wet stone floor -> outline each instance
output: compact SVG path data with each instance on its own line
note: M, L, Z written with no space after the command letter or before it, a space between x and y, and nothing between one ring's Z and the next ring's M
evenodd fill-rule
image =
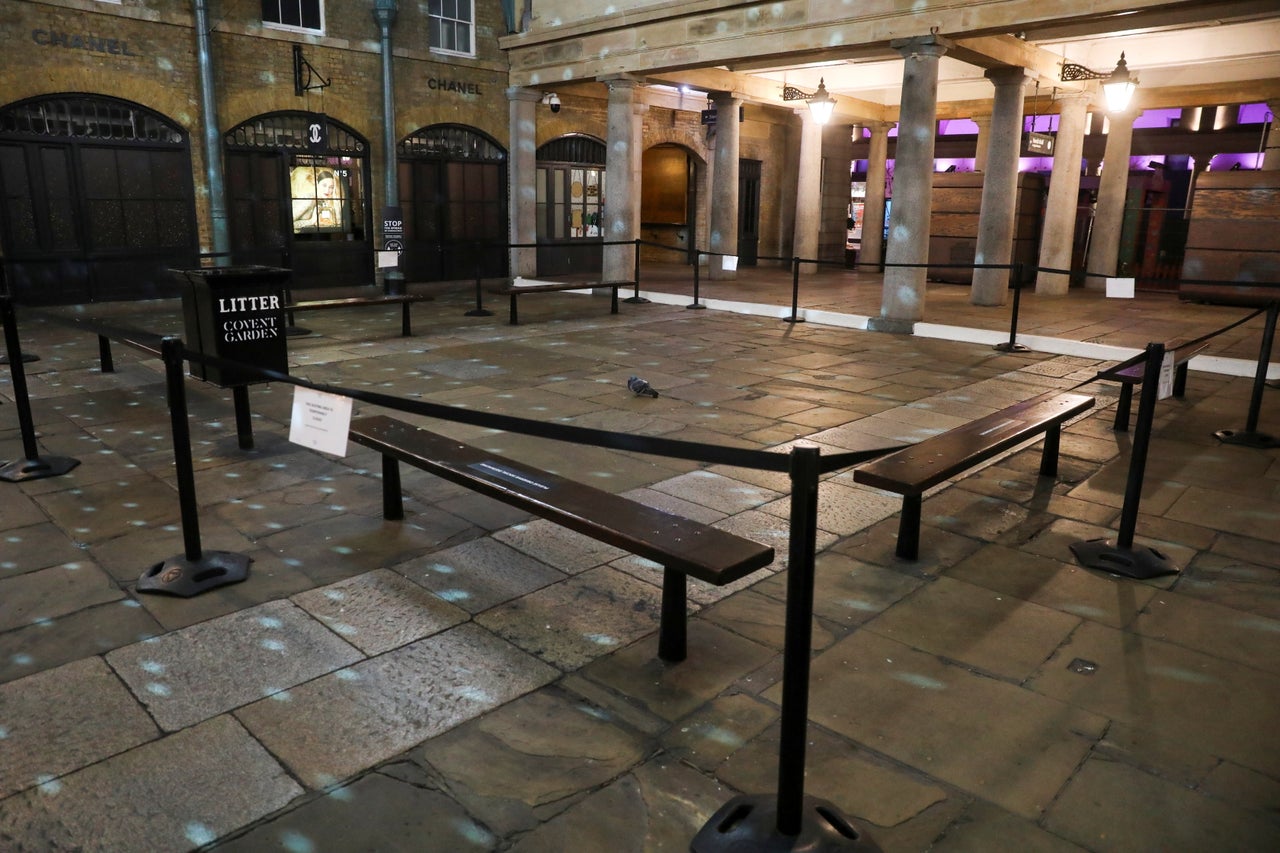
M140 574L185 549L162 364L143 353L117 346L114 373L100 372L95 336L20 312L23 347L40 357L24 366L41 455L79 460L65 476L0 484L0 849L8 851L680 851L731 797L777 792L790 507L788 475L558 442L410 413L405 419L505 456L773 546L774 564L725 588L689 582L689 659L672 665L656 657L661 567L406 467L404 521L382 519L380 457L353 444L339 457L288 442L294 388L279 382L249 388L254 447L239 448L229 389L186 381L201 545L251 558L249 580L185 599L137 592ZM1117 535L1134 437L1111 429L1116 385L1086 383L1098 405L1064 429L1059 478L1038 478L1039 442L1016 449L926 495L919 560L894 556L901 499L855 483L849 469L826 475L820 488L805 791L832 804L886 851L1280 850L1280 458L1275 451L1220 444L1213 431L1244 425L1251 380L1193 370L1185 399L1159 402L1137 523L1137 543L1164 553L1179 572L1143 582L1081 567L1070 545ZM400 337L397 307L300 314L311 333L289 339L290 373L316 383L540 421L783 453L799 442L829 452L918 440L1042 392L1087 382L1104 362L1080 356L995 352L990 346L647 303L609 315L605 299L561 292L526 301L516 328L497 317L465 317L470 293L455 291L414 307L414 337ZM104 312L113 326L181 334L180 308L164 300ZM10 369L0 367L0 461L23 458ZM1268 390L1260 423L1280 431L1280 397ZM656 400L626 391L633 374L660 390ZM386 413L357 401L356 414Z

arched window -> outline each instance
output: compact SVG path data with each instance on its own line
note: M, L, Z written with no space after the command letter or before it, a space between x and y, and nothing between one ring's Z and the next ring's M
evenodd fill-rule
M407 278L422 281L470 279L475 276L500 277L507 273L507 152L487 135L471 127L453 124L440 124L423 127L403 139L398 145L399 185L405 233L405 249L400 262Z
M0 252L11 266L11 289L17 299L35 304L60 304L169 296L175 287L167 268L192 264L197 250L194 186L188 135L175 122L139 104L91 94L71 93L33 98L0 107Z

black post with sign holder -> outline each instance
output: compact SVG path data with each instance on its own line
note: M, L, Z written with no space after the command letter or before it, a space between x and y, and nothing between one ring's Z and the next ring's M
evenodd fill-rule
M400 271L399 256L403 251L403 215L402 208L398 206L388 206L383 208L382 227L383 239L382 252L397 252L397 262L394 268L389 268L384 278L384 287L387 295L403 295L405 291L403 275Z

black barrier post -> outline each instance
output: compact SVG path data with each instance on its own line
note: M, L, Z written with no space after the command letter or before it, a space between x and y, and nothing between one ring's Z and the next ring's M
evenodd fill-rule
M784 322L795 323L805 322L804 318L798 317L798 301L800 258L797 256L792 258L793 287L792 290L792 314L788 317L784 318Z
M694 257L693 271L694 275L693 296L694 302L686 307L688 309L701 310L707 307L699 302L700 278L700 262L701 254L700 250L694 250Z
M1028 347L1016 342L1019 315L1020 299L1023 285L1022 278L1023 264L1015 261L1010 268L1010 284L1013 290L1013 300L1011 316L1010 337L1008 341L993 345L994 350L1005 352L1024 352L1029 351Z
M161 340L161 356L165 366L167 399L170 412L175 468L185 553L153 565L142 574L136 588L138 592L163 593L184 597L190 597L217 587L245 580L248 575L249 557L229 552L215 551L202 552L183 370L185 352L181 338L166 337Z
M7 281L7 267L2 263L0 263L0 297L10 297ZM21 353L20 357L23 362L33 362L39 360L39 356L31 353ZM0 366L9 365L11 356L8 352L0 353Z
M1272 301L1267 306L1265 323L1246 425L1243 431L1226 429L1215 432L1215 436L1224 443L1240 445L1262 449L1270 449L1280 446L1280 439L1257 430L1264 390L1267 383L1266 376L1270 360L1278 314L1280 314L1280 302Z
M1158 393L1165 348L1163 343L1149 343L1146 348L1146 357L1125 493L1117 540L1099 539L1073 543L1070 548L1083 566L1137 579L1145 579L1176 573L1178 569L1167 556L1153 548L1142 546L1135 549L1133 543Z
M640 257L641 241L638 237L634 242L634 258L633 271L634 295L621 301L631 304L648 304L650 300L640 296L639 292L640 284Z
M114 366L112 350L110 340L106 335L98 334L100 366L100 373L110 373L115 371Z
M16 482L59 476L68 472L79 464L79 460L68 457L40 457L37 445L17 326L16 316L11 299L6 295L0 295L0 313L2 317L7 359L10 370L22 439L24 459L12 461L0 468L0 480Z
M778 792L775 798L767 794L737 796L720 808L696 835L690 846L691 853L736 853L743 851L825 853L829 851L861 851L879 853L880 849L871 838L860 833L833 803L804 794L804 781L815 570L820 450L815 447L796 447L790 453L791 515L779 752Z
M492 316L493 312L488 310L483 307L482 296L482 277L481 260L478 252L475 267L475 296L476 304L475 308L465 312L464 316Z

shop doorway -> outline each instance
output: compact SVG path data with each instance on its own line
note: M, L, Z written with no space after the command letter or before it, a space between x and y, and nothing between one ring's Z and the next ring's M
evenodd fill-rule
M605 179L606 146L601 140L584 135L569 135L546 143L537 150L536 203L537 229L537 271L541 275L600 274L603 264L603 220L606 194Z
M696 263L698 178L698 161L688 149L674 143L663 143L645 150L642 155L641 212L642 236L646 244L641 249L642 259L668 263L675 262L691 265ZM667 248L658 248L653 242Z
M758 250L760 235L760 207L762 160L739 159L738 211L738 245L737 252L739 265L754 266L758 264Z
M286 266L292 269L294 288L367 285L373 282L372 228L368 200L369 171L368 142L346 126L318 113L282 112L256 116L225 134L228 222L233 262Z
M42 305L145 299L174 295L178 288L168 269L194 264L198 250L192 169L188 135L173 121L136 103L100 96L77 94L38 97L0 108L0 253L7 267L10 293L21 304Z
M418 130L399 143L399 184L406 242L400 265L409 281L434 281L506 276L508 268L507 154L493 139L475 129L458 125L435 125Z

